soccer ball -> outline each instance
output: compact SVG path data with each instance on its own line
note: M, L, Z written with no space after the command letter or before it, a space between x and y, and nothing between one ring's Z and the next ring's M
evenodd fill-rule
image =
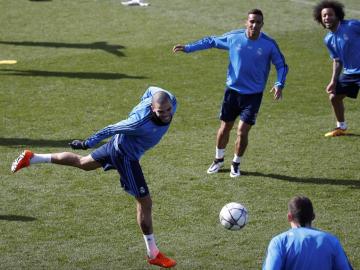
M229 230L239 230L241 229L247 224L248 220L248 212L247 210L242 204L234 202L233 202L226 204L221 210L219 216L220 222L223 226L225 228Z

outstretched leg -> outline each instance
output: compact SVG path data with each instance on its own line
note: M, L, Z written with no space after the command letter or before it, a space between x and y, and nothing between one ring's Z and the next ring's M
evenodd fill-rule
M74 153L68 152L57 153L49 154L36 154L29 150L25 150L24 152L20 154L16 160L12 163L11 170L14 173L21 169L29 166L33 164L42 163L51 163L63 165L76 167L85 170L93 170L101 167L101 164L93 159L91 155L83 156Z
M83 156L70 152L63 152L61 153L57 153L51 154L51 163L59 164L60 165L71 166L79 168L88 171L96 169L102 166L101 165L101 164L93 159L91 155Z

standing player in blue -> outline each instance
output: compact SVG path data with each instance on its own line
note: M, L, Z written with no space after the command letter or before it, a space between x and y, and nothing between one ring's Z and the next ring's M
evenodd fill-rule
M325 134L326 137L330 137L346 135L347 125L345 121L345 109L343 101L345 97L356 99L360 88L360 20L344 20L345 15L343 4L335 1L323 1L315 6L313 15L315 20L330 32L325 36L324 41L333 60L333 67L332 76L330 82L326 88L337 121L335 129Z
M75 140L69 144L74 149L85 149L92 148L105 139L111 137L107 143L94 150L91 154L84 156L69 152L49 154L36 154L26 149L13 163L11 169L14 173L23 168L38 163L51 163L76 167L87 171L96 169L103 167L105 171L111 169L116 169L120 175L120 182L123 189L131 195L135 197L137 204L137 221L144 235L148 256L148 263L167 268L175 266L177 261L167 257L158 250L153 233L152 218L152 202L146 181L145 181L139 161L143 154L158 143L167 131L177 106L176 99L170 92L157 87L149 87L141 98L141 102L131 111L128 118L115 124L108 126L94 134L84 141Z
M229 63L227 75L226 87L220 115L221 124L217 133L215 159L207 171L208 174L217 173L223 165L224 161L225 149L228 143L231 130L237 117L240 116L240 119L237 130L237 138L235 143L234 156L231 167L230 176L235 177L240 176L240 162L248 144L248 135L251 128L255 123L256 117L259 110L270 69L271 63L276 66L277 74L277 79L271 91L274 92L275 101L281 99L288 69L283 56L278 46L275 41L260 31L264 24L263 13L259 9L254 9L248 12L248 17L246 23L246 29L235 30L218 37L210 36L186 45L175 45L173 49L174 52L182 51L188 53L206 49L215 48L229 50Z
M333 235L311 227L312 222L315 218L312 203L307 197L301 196L297 196L290 200L288 204L288 220L291 226L290 230L276 236L271 240L267 251L267 255L263 265L263 270L351 270L352 267L338 239Z

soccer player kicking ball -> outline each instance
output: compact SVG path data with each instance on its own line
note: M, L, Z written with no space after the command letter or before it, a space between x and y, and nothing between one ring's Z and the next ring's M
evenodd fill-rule
M240 177L240 163L248 144L248 135L251 128L255 123L270 70L271 63L275 65L277 72L277 80L271 90L274 94L274 100L280 100L281 99L288 69L283 56L276 42L260 30L264 24L263 14L261 10L253 9L248 12L248 17L246 23L246 29L235 30L218 37L210 36L186 45L177 44L173 48L173 52L180 52L191 53L200 50L215 48L221 49L229 51L229 63L227 75L226 87L220 115L221 123L217 133L215 159L207 171L208 174L213 174L218 172L224 164L225 149L229 140L230 133L238 116L240 119L237 130L237 138L235 143L234 156L231 167L230 177Z
M112 137L107 143L94 150L91 154L84 156L69 152L56 153L50 154L36 154L26 149L12 164L11 169L14 173L23 168L38 163L51 163L76 167L87 171L97 169L101 167L105 170L116 169L120 175L120 182L123 189L131 195L135 197L137 205L137 221L142 231L147 250L148 260L150 264L157 265L165 268L169 268L176 265L176 261L167 257L158 250L153 233L152 218L152 201L139 161L142 155L149 149L156 145L167 131L170 125L173 116L176 111L177 104L175 96L169 92L157 87L149 87L141 98L141 102L133 108L127 119L106 127L94 134L84 141L75 140L69 144L74 149L81 149L85 150L93 147L104 139Z
M315 20L325 28L329 30L328 34L325 36L324 41L333 60L333 69L331 79L326 89L336 118L336 128L324 135L327 137L331 137L347 135L347 125L345 121L345 109L343 101L345 97L356 99L360 88L360 20L345 20L344 5L336 1L322 1L314 7L314 11L313 15Z

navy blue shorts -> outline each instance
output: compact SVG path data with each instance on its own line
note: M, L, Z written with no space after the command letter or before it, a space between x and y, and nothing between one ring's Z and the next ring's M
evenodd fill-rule
M138 160L130 160L127 156L122 154L121 149L116 150L114 146L114 137L109 142L103 145L95 150L91 153L92 158L98 162L101 163L105 171L112 169L116 169L120 175L120 183L123 189L128 193L136 197L144 197L149 194L149 190L147 185L140 165Z
M221 109L220 120L227 122L233 122L239 116L242 121L250 125L254 125L256 121L257 114L259 110L261 104L263 93L249 94L241 94L234 90L227 88L225 91L224 98Z
M338 80L336 88L336 95L345 95L348 97L356 99L359 91L360 85L360 74L341 74L341 75Z

